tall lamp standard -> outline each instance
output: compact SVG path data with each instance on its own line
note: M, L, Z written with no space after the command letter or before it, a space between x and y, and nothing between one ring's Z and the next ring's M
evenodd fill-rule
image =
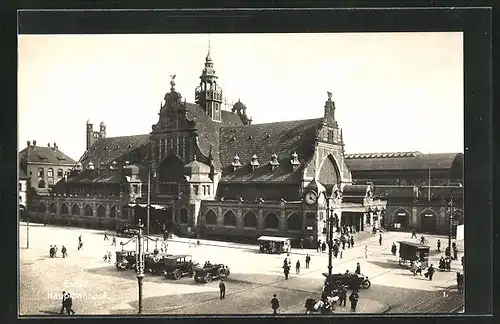
M150 226L150 219L151 199L151 167L152 169L151 163L148 167L148 188L147 207L147 222L146 235L148 239L146 241L146 250L149 251L149 246ZM153 177L157 176L156 175L153 171Z
M328 246L329 250L328 261L328 272L329 278L332 274L332 268L333 246L333 226L334 220L333 213L333 209L331 209L329 205L329 200L331 199L327 199L326 217L328 228L327 234L328 236Z
M453 197L452 195L448 204L449 220L449 224L448 243L448 250L451 257L451 245L452 227L453 215L454 209L454 205Z
M143 307L142 303L143 299L143 280L145 275L144 274L144 262L143 258L144 258L143 252L142 239L142 230L144 226L141 222L140 218L137 226L138 228L138 241L137 262L136 260L137 268L138 290L139 295L138 306L138 314L142 314Z

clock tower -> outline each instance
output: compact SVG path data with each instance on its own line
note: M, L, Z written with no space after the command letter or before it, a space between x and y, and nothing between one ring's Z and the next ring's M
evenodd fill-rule
M320 183L314 177L310 183L304 188L303 195L305 231L305 236L313 237L315 242L320 238L323 242L326 232L326 223L325 221L327 216L326 211L327 207L326 202L327 197L326 188Z

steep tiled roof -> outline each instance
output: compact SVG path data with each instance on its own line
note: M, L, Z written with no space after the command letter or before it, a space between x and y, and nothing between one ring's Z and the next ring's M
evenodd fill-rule
M48 163L56 165L68 164L69 165L73 165L77 162L71 158L58 149L55 149L51 147L35 146L36 147L30 146L22 150L19 154L19 158L22 160L27 160L28 163Z
M365 197L368 185L345 185L343 189L343 196L348 196Z
M85 168L90 161L94 164L95 168L104 163L107 164L119 159L126 154L139 148L149 144L149 134L145 134L143 135L138 135L115 137L104 138L97 140L91 148L84 153L80 160Z
M76 183L81 184L85 184L108 183L112 183L116 184L121 183L124 179L121 172L119 171L112 173L107 172L99 173L95 170L86 170L81 172L76 176L67 180L65 183L68 184Z
M378 197L382 199L397 198L415 198L414 190L414 186L389 186L375 185L374 188L374 196Z
M241 125L243 124L240 117L237 113L230 112L230 111L223 110L221 111L222 123L226 126L232 126Z
M403 199L411 199L415 198L422 199L427 199L429 192L429 188L425 186L416 187L417 192L415 192L415 187L411 186L386 186L376 185L374 188L374 195L382 199L398 198ZM463 200L464 191L463 187L453 186L436 186L431 188L430 193L431 199L436 200L446 200L453 196L458 202Z
M323 118L315 119L288 121L244 126L224 127L220 128L220 150L219 154L223 169L223 175L221 181L295 181L300 169L294 172L290 162L292 153L296 152L301 162L307 161L313 157L317 130L322 126ZM248 165L255 153L260 164L255 171L251 171ZM235 155L239 156L242 167L233 172L231 164ZM280 165L272 171L269 162L273 154L276 154Z
M411 170L434 169L450 169L455 159L463 159L463 153L449 153L423 154L419 152L404 152L396 153L392 153L376 153L346 154L345 156L347 165L351 171L376 170Z

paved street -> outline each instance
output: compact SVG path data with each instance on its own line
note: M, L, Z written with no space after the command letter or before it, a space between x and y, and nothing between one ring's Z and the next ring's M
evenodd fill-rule
M259 254L257 246L219 242L202 241L201 247L189 247L186 239L179 239L168 243L168 252L174 254L191 254L194 260L201 263L208 261L228 264L232 272L226 283L226 300L219 300L218 280L207 284L195 283L193 279L186 278L176 281L168 280L161 276L146 275L144 282L144 312L166 314L270 314L270 300L275 292L279 297L282 313L304 313L304 301L309 297L318 299L324 279L321 273L327 271L328 255L309 250L296 250L291 253L292 265L291 278L285 281L281 268L285 255L273 255ZM20 315L57 315L61 304L61 292L65 290L73 293L74 307L77 314L135 314L137 307L137 280L133 271L119 272L112 264L104 263L102 258L106 251L111 251L114 257L116 249L121 249L120 244L116 247L110 247L111 241L104 241L103 231L33 225L29 229L30 249L26 249L26 226L20 227ZM455 289L455 271L443 272L437 271L432 282L420 276L414 277L409 270L398 265L398 259L390 253L391 243L400 240L409 240L411 234L390 232L383 234L384 239L381 247L378 242L378 235L371 236L355 244L354 248L344 250L342 259L333 259L334 272L354 271L356 263L360 262L362 272L370 277L373 286L367 290L361 289L357 313L425 313L453 311L462 304L462 296ZM54 259L47 257L50 244L65 245L68 250L68 258L63 259L60 254ZM437 237L428 237L431 248L431 262L437 267L439 256L435 250ZM311 254L311 269L305 269L304 259L307 252ZM297 259L301 259L302 267L300 275L296 275L294 266ZM83 235L83 249L77 252L78 235ZM349 307L337 307L335 313L350 312ZM452 271L461 268L460 262L454 262ZM129 249L135 249L135 243L128 243ZM444 247L448 239L440 237ZM369 251L365 260L365 245ZM119 243L129 239L118 238ZM154 249L154 243L150 243L150 249Z

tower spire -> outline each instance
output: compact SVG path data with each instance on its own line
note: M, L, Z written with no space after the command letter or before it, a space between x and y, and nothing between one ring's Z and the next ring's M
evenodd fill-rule
M211 36L209 33L208 46L208 52L207 54L206 61L211 61L211 57L210 53L211 47Z

